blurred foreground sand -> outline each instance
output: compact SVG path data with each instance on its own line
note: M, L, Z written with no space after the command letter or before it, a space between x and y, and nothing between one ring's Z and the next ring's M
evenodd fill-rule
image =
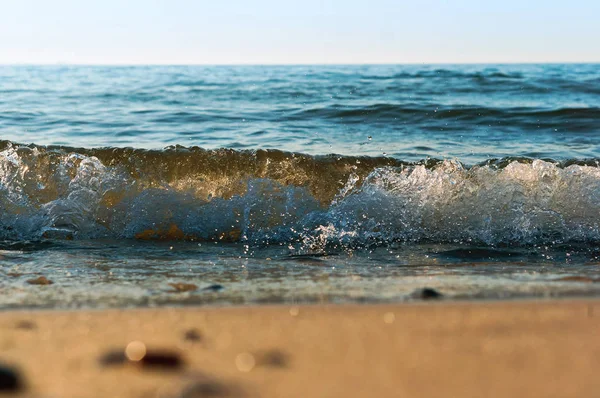
M24 389L15 396L36 397L437 397L600 397L600 301L594 300L469 303L436 303L385 305L269 306L218 308L176 308L61 312L55 311L20 311L0 313L0 365L16 368L24 379ZM146 348L147 362L123 359L122 352L129 346L128 355L137 360ZM182 361L177 368L176 357Z

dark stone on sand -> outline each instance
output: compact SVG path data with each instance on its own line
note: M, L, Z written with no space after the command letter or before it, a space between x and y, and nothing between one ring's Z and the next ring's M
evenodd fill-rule
M129 360L126 355L124 350L112 350L100 357L99 361L102 366L120 366L126 364L132 364L143 368L150 369L176 370L184 366L184 362L180 355L176 351L162 350L148 350L145 354L139 361Z
M169 285L175 290L170 290L169 292L175 293L184 292L194 291L198 289L198 286L194 284L184 283L169 283Z
M190 329L186 331L184 335L184 339L187 341L198 342L202 340L202 336L200 332L196 329Z
M124 350L114 350L106 353L100 357L99 361L102 366L111 366L122 365L127 362L127 358L126 358Z
M138 363L145 368L153 368L167 370L175 370L183 367L184 363L183 359L181 357L177 352L171 351L149 350L145 355Z
M19 373L16 369L4 366L0 364L0 392L17 392L23 388L23 383L21 377Z
M24 320L20 321L14 326L19 329L32 330L37 328L35 327L37 327L35 323L29 320Z
M272 367L277 368L286 368L289 364L289 356L285 353L277 349L273 349L265 352L258 356L258 364L262 366Z
M26 282L29 284L34 285L48 285L53 284L53 281L52 281L48 279L44 276L41 276L39 277L27 280Z
M419 289L414 292L411 296L413 298L424 300L426 300L439 299L443 297L443 294L432 288L426 288Z
M214 381L209 380L196 383L187 388L181 393L180 398L187 398L224 397L231 396L231 390L221 383Z
M221 290L225 288L222 285L218 284L214 284L204 288L203 290L216 292Z

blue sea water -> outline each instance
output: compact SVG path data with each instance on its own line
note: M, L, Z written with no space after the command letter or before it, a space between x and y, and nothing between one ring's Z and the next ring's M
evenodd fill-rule
M547 65L273 66L74 67L70 66L0 67L0 131L4 139L25 143L61 145L74 147L125 146L159 149L169 145L246 149L270 148L312 154L387 156L409 161L427 158L456 158L469 165L492 157L521 156L562 160L572 158L594 158L599 156L600 66L596 64Z
M427 285L454 299L589 295L599 293L600 211L600 65L590 64L548 65L227 66L118 67L58 66L0 66L0 307L41 306L109 306L169 304L345 301L395 301L415 298L413 291ZM169 284L184 280L199 286L195 292L175 293ZM26 282L40 273L56 283L47 287L31 286ZM218 283L223 289L202 289Z

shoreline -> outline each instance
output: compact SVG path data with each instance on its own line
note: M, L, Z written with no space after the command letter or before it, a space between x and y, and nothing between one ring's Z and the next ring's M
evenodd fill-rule
M321 305L269 305L70 310L11 310L0 312L0 366L16 368L24 385L19 396L52 397L199 397L203 396L242 397L356 397L371 396L436 397L443 396L480 397L568 397L591 396L600 389L600 383L595 376L600 366L600 299L560 299L507 301ZM140 361L130 360L123 354L140 343L147 351Z

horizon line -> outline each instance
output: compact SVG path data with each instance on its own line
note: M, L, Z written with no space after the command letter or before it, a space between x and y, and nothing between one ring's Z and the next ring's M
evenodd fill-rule
M320 62L312 63L98 63L76 62L16 62L12 63L8 62L0 62L0 66L116 66L128 67L137 66L241 66L394 66L433 65L557 65L561 64L580 65L593 65L600 64L600 60L594 61L511 61L497 62L489 61L473 62L469 61L465 62L376 62L356 63L352 62L346 63L340 62L324 63Z

